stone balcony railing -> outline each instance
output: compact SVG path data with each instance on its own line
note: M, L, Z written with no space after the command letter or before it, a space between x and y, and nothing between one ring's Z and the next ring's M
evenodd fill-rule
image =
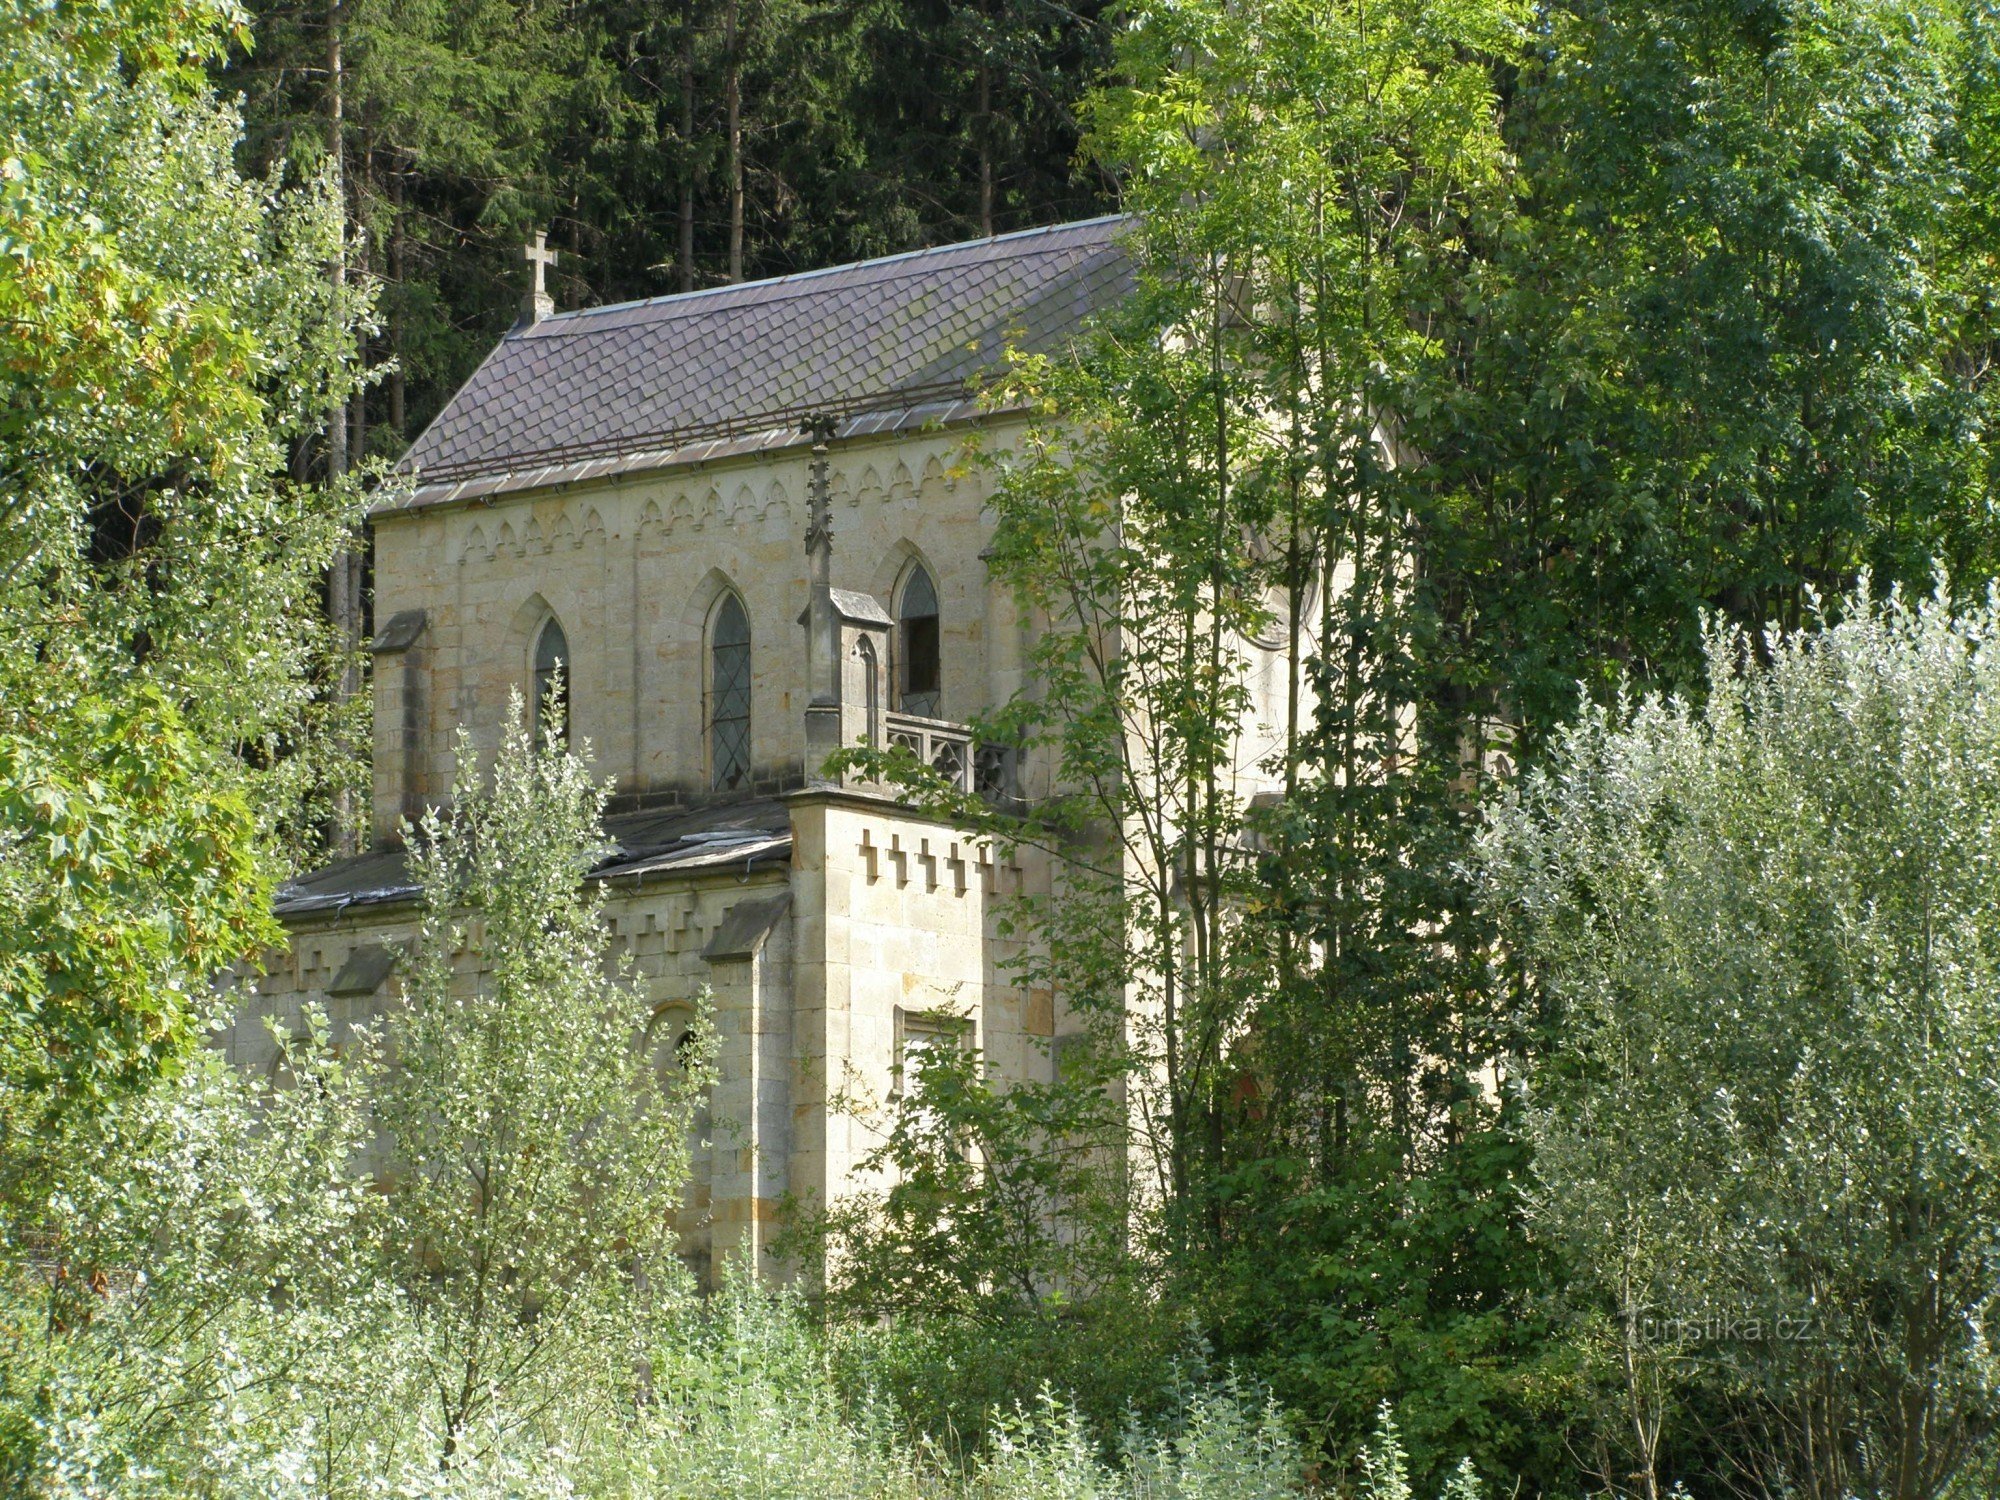
M1013 752L1006 746L976 743L966 725L898 712L891 712L885 716L884 735L885 747L903 747L940 775L958 792L970 791L995 803L1008 803L1015 797Z
M968 729L961 725L899 712L886 714L884 733L886 747L903 747L947 780L955 790L969 791L973 760L973 743Z

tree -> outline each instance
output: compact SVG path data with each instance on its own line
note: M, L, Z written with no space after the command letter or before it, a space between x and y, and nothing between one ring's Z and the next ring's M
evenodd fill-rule
M285 483L285 447L353 386L343 349L366 310L365 287L337 298L322 273L339 229L325 193L242 178L231 161L239 120L205 85L200 65L220 47L235 16L227 7L118 4L74 10L11 3L0 14L0 563L0 882L11 916L0 928L0 1151L33 1152L33 1129L54 1114L143 1084L174 1066L194 1042L205 988L229 964L251 959L272 935L267 908L273 835L294 823L314 732L310 671L320 642L311 597L354 496Z
M218 84L243 92L247 125L241 152L253 171L333 176L347 232L343 258L328 263L336 275L361 271L380 281L385 326L356 351L366 365L387 367L374 393L342 404L342 422L325 422L299 454L331 469L396 455L515 317L519 300L519 249L528 229L551 227L567 203L561 179L572 166L562 154L582 118L621 143L631 125L631 106L620 95L602 9L580 4L537 6L502 0L314 0L256 5L244 49L217 60ZM560 238L566 275L575 273L575 238Z
M541 750L521 725L505 738L485 788L468 738L461 737L454 806L412 830L415 872L424 885L424 917L408 972L405 1007L391 1019L387 1040L393 1067L377 1107L393 1172L388 1237L391 1272L409 1299L418 1330L420 1379L450 1459L476 1421L533 1422L549 1405L584 1390L608 1399L637 1392L650 1318L682 1285L672 1225L686 1178L690 1114L706 1082L710 1043L700 1038L664 1064L649 1044L650 1005L626 971L606 971L602 892L583 883L603 840L599 824L606 795L573 754ZM546 744L562 744L560 725L552 720Z
M1988 5L1864 0L1744 7L1693 0L1611 6L1588 1L1549 7L1542 31L1505 78L1509 192L1467 222L1466 264L1420 308L1431 352L1398 375L1405 441L1423 458L1408 500L1430 539L1422 590L1434 619L1437 669L1490 702L1518 764L1584 701L1605 701L1622 676L1670 690L1699 680L1704 609L1750 628L1806 621L1809 594L1840 595L1864 566L1885 582L1925 587L1935 558L1968 586L1995 568L1990 439L1993 237L1990 203L1994 20Z
M1594 710L1561 735L1481 841L1481 866L1561 1040L1528 1079L1538 1163L1535 1222L1568 1253L1609 1324L1607 1345L1622 1374L1644 1494L1659 1493L1656 1431L1677 1392L1705 1394L1726 1418L1714 1480L1743 1492L1832 1498L1861 1493L1920 1500L1945 1493L2000 1420L2000 1373L1991 1354L2000 1266L2000 885L1988 856L2000 818L2000 599L1964 607L1853 594L1836 623L1753 638L1716 623L1705 640L1706 701L1650 696L1618 711Z
M1122 1075L1154 1262L1195 1295L1224 1351L1257 1359L1287 1398L1325 1416L1325 1443L1341 1452L1368 1429L1382 1395L1405 1390L1425 1469L1476 1446L1485 1459L1528 1440L1509 1383L1535 1339L1516 1302L1531 1268L1513 1199L1523 1157L1476 1077L1501 1027L1480 962L1483 930L1452 864L1474 822L1483 705L1433 675L1425 579L1430 542L1411 507L1393 395L1429 349L1419 312L1466 254L1465 221L1505 193L1497 81L1523 39L1510 6L1255 5L1142 7L1118 48L1122 79L1091 99L1089 146L1123 176L1136 292L1067 356L1017 360L1003 389L1032 412L1026 436L994 451L996 536L988 562L1035 624L1027 691L975 727L982 739L1021 746L1037 782L1025 811L930 794L929 805L992 838L1038 841L1064 860L1060 889L1019 911L1032 978L1060 995Z
M1109 56L1100 7L958 5L891 0L688 0L666 7L625 0L339 0L264 0L252 7L254 47L230 58L219 79L247 93L245 157L260 170L282 163L309 172L334 156L331 101L336 92L354 266L382 279L385 329L362 350L382 382L347 411L353 458L399 454L518 315L522 239L543 228L561 255L553 287L560 306L617 301L797 270L1099 211L1107 184L1075 170L1078 98ZM341 38L337 76L328 43Z
M367 1144L375 1055L365 1041L334 1049L323 1016L309 1016L299 1035L279 1037L281 1067L260 1077L235 1068L216 1051L200 1052L175 1076L61 1120L50 1146L61 1171L54 1186L8 1180L0 1197L0 1322L9 1356L0 1365L0 1486L21 1495L170 1497L287 1492L309 1475L320 1493L337 1493L369 1439L391 1429L400 1401L396 1294L372 1272L373 1192L354 1166ZM204 1015L221 1026L239 996L232 993Z
M1428 309L1459 283L1478 248L1470 227L1506 207L1512 167L1503 138L1505 83L1526 42L1522 11L1504 3L1181 7L1141 13L1121 53L1129 83L1094 101L1092 144L1123 166L1162 280L1205 289L1203 316L1172 325L1171 350L1202 349L1235 424L1192 425L1206 462L1227 477L1226 506L1204 496L1215 540L1189 564L1206 572L1205 595L1252 607L1223 636L1278 642L1283 672L1257 705L1268 796L1212 825L1219 951L1207 1020L1189 1035L1208 1075L1185 1113L1191 1159L1181 1273L1200 1295L1220 1348L1256 1361L1288 1399L1315 1413L1328 1449L1343 1453L1367 1431L1382 1397L1396 1395L1425 1481L1467 1449L1497 1470L1519 1465L1535 1443L1524 1392L1541 1344L1524 1296L1540 1272L1521 1234L1515 1195L1523 1161L1502 1107L1478 1080L1506 1025L1506 995L1485 985L1483 919L1453 864L1473 825L1492 705L1441 669L1431 583L1441 542L1419 500L1424 453L1407 439L1402 380L1435 352ZM1175 898L1198 923L1201 903L1184 877ZM1151 412L1134 428L1180 436ZM1146 485L1128 464L1109 485ZM1230 761L1203 754L1227 784Z
M855 7L858 37L867 59L844 106L858 117L857 177L869 183L885 207L927 237L944 240L990 234L1088 215L1103 206L1104 184L1090 163L1076 163L1081 100L1109 66L1114 27L1099 0L1069 6L995 0L897 0Z
M1412 1391L1402 1410L1419 1461L1528 1446L1539 1334L1526 1310L1547 1273L1520 1222L1526 1154L1485 1064L1547 1039L1519 975L1485 966L1491 916L1460 872L1484 782L1535 761L1548 731L1629 668L1650 683L1690 681L1703 606L1742 621L1797 621L1810 588L1839 589L1871 562L1888 578L1921 577L1935 555L1979 578L1993 565L1982 411L1989 400L1991 238L1963 186L1989 150L1992 76L1983 8L1730 6L1556 6L1530 31L1510 6L1199 7L1137 13L1120 55L1129 84L1095 100L1093 145L1120 164L1154 246L1179 233L1181 279L1233 279L1232 353L1255 371L1256 450L1237 443L1236 514L1267 507L1263 587L1294 665L1280 805L1243 820L1264 842L1236 951L1265 946L1268 980L1219 1009L1240 1025L1227 1054L1232 1093L1193 1110L1208 1134L1216 1323L1223 1348L1252 1350L1350 1439L1382 1394ZM1174 350L1227 341L1175 324ZM1183 430L1135 408L1133 427Z

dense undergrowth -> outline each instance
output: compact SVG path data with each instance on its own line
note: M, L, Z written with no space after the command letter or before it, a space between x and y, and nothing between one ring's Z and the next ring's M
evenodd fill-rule
M1156 1419L1106 1432L1053 1392L995 1418L986 1432L922 1436L889 1397L843 1377L833 1344L844 1343L850 1371L861 1351L818 1330L800 1300L735 1277L713 1298L683 1298L658 1324L636 1369L576 1370L534 1404L491 1403L475 1424L451 1436L436 1419L407 1327L392 1319L335 1351L328 1384L308 1385L289 1340L303 1331L279 1305L230 1319L221 1363L201 1359L193 1341L180 1352L208 1372L185 1385L126 1382L120 1360L78 1358L88 1334L72 1330L60 1367L13 1364L7 1385L0 1467L8 1491L68 1500L228 1497L618 1497L633 1500L916 1500L1032 1500L1036 1497L1206 1497L1243 1500L1297 1493L1308 1473L1284 1414L1231 1383L1190 1383L1173 1393ZM4 1314L18 1336L46 1290L13 1281ZM343 1388L340 1406L322 1400L336 1384Z

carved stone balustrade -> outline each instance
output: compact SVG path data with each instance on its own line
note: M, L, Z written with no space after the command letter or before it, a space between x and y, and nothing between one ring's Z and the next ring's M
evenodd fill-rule
M958 791L971 791L974 760L972 737L965 725L892 711L885 716L884 737L886 747L904 747L942 776Z

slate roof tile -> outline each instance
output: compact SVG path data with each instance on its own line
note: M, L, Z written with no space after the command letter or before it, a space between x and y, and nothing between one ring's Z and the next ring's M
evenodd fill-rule
M763 799L696 810L670 809L620 815L604 819L604 831L611 844L590 874L603 881L720 868L748 871L751 867L781 865L789 859L791 840L789 810L781 800ZM423 895L402 849L376 849L296 877L277 888L273 909L281 920L344 912L350 907L411 903Z
M1128 289L1132 273L1120 240L1130 221L1114 216L763 281L555 315L509 333L416 442L404 461L429 496L456 480L545 469L568 474L578 464L612 455L674 452L701 438L723 438L790 425L815 412L846 417L953 401L1000 367L1006 347L1051 350Z

